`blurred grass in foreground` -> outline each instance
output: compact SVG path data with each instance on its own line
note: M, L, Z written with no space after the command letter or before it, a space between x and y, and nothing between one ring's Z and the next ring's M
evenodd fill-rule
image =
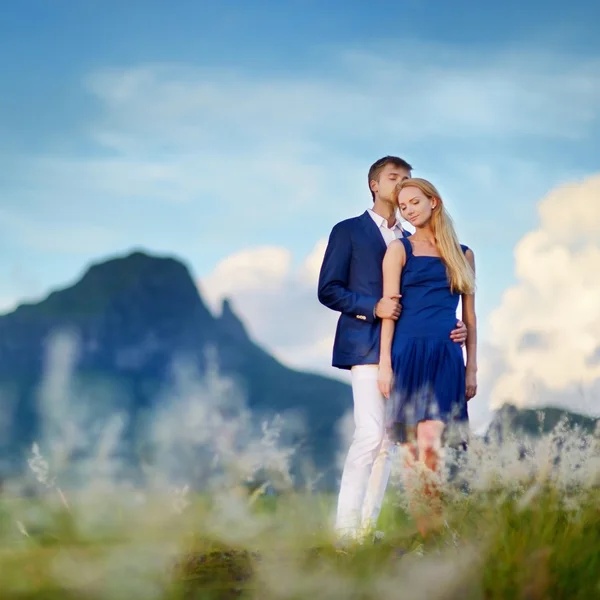
M334 550L329 535L336 497L312 493L321 475L308 465L305 477L295 478L292 458L296 458L297 423L254 415L215 368L199 379L183 369L173 387L141 425L135 451L142 449L134 466L127 458L131 450L125 431L126 419L95 400L94 389L79 388L70 378L75 352L70 340L63 340L40 393L41 439L32 445L28 472L3 480L0 498L0 598L125 600L242 598L333 600L395 598L415 600L544 599L589 600L600 597L600 430L559 419L550 431L545 425L545 411L536 412L532 431L515 434L511 423L492 429L488 441L472 435L467 453L445 451L444 492L448 527L427 542L419 539L404 509L407 500L400 491L402 456L396 462L379 528L386 534L380 543L361 546L342 554ZM279 496L265 496L267 480ZM206 494L189 494L194 485L206 490Z
M561 489L551 483L532 479L528 485L462 494L456 491L447 495L447 529L425 543L416 536L413 525L395 499L393 489L380 521L385 536L379 543L360 546L343 553L336 552L328 538L328 524L335 501L334 496L289 494L277 498L263 497L252 503L241 493L230 490L218 497L193 496L185 510L172 510L169 497L144 498L136 494L72 499L69 511L54 495L42 500L5 497L0 505L0 598L285 598L308 598L521 599L568 598L572 600L600 598L600 489L596 486Z

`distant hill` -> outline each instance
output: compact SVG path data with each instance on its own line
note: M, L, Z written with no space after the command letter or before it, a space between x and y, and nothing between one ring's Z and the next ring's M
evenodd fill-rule
M205 305L187 267L176 258L155 256L142 252L133 253L91 265L73 286L51 293L43 302L20 305L14 312L0 317L0 450L3 470L22 463L33 442L39 438L46 423L38 402L44 373L47 345L53 333L59 331L75 332L80 342L74 371L75 414L79 400L94 404L100 417L119 411L128 416L128 426L125 432L133 458L139 449L136 443L137 427L152 409L162 405L164 392L173 382L172 366L181 358L188 360L200 375L205 374L209 366L206 349L214 350L221 373L236 383L253 414L260 418L277 414L302 420L303 428L293 440L299 444L298 457L310 457L331 485L336 479L335 455L340 443L336 427L339 420L352 406L351 387L334 379L291 369L283 365L252 340L228 300L224 301L221 314L215 317ZM487 436L510 429L520 434L536 435L552 430L562 417L586 431L593 431L598 420L553 408L521 410L507 404L496 414ZM91 434L98 423L87 422L86 426ZM59 397L51 400L59 405L63 400Z
M139 414L159 401L161 388L170 383L172 362L181 357L188 359L201 374L207 369L206 348L214 349L222 373L235 381L244 392L249 407L258 413L303 416L307 436L302 438L303 450L320 468L332 467L334 453L339 444L335 424L351 406L351 390L347 384L318 375L297 371L284 366L252 340L228 301L223 302L222 314L215 318L207 308L186 266L175 258L153 256L142 252L134 252L125 256L93 264L73 286L53 293L40 303L20 305L14 312L0 317L0 389L5 399L12 399L12 424L1 444L6 454L17 456L25 451L38 434L41 420L36 400L44 368L45 346L52 332L66 330L75 332L81 342L75 373L83 382L101 379L128 392L106 401L112 402L114 410L126 411L134 423Z
M554 407L532 408L519 408L510 404L505 404L495 413L485 437L502 437L507 431L517 435L538 436L552 432L561 422L565 422L568 428L577 428L586 433L593 433L596 429L598 422L597 418L586 416L563 409Z

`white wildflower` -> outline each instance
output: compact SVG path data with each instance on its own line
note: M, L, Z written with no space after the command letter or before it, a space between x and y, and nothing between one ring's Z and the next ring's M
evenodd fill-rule
M174 488L171 490L172 502L172 508L176 513L181 514L190 504L188 497L189 490L189 486L187 484L179 488Z
M24 525L21 521L17 520L16 523L17 527L22 535L26 537L30 537Z
M43 456L40 451L38 444L34 442L32 448L32 458L28 459L28 465L36 477L37 481L43 485L49 488L53 487L55 483L55 478L50 478L50 471L49 464Z
M34 442L32 446L32 458L28 459L29 467L36 477L37 481L49 489L54 488L66 509L70 511L70 507L66 497L60 487L56 486L56 477L50 477L50 469L48 461L43 456L40 451L38 444Z

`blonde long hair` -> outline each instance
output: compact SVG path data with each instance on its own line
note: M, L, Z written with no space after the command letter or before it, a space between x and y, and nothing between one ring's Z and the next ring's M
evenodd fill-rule
M438 190L429 181L419 178L409 178L397 184L394 194L397 203L399 192L403 189L409 187L417 187L428 199L437 201L432 213L430 224L438 251L442 260L445 264L451 291L463 294L472 294L475 289L475 274L461 247L457 237L451 217L445 208Z

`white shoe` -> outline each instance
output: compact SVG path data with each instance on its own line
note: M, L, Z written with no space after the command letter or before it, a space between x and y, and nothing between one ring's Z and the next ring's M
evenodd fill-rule
M381 543L385 537L385 536L384 532L375 530L373 533L373 543L376 544Z
M341 531L336 532L336 537L334 543L335 551L346 553L350 549L357 546L363 545L364 541L364 536L359 532L355 530L349 530L341 532Z

